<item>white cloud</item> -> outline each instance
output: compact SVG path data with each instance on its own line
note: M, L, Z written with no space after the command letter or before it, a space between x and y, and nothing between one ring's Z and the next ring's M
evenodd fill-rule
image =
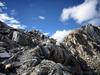
M0 13L0 20L4 22L10 21L15 19L11 17L9 17L7 13Z
M7 10L4 8L8 8L2 3L4 2L0 2L0 12L1 10L0 17L0 21L1 21L12 27L17 28L25 29L26 27L27 26L20 24L22 23L13 17L8 15L8 13L4 13L2 9L3 9Z
M3 9L7 9L6 5L5 4L5 3L0 1L0 12L3 12Z
M27 26L23 25L18 24L20 25L16 24L12 24L14 25L9 25L14 28L18 28L25 29L26 27Z
M46 18L43 16L38 16L39 19L44 20Z
M21 23L19 21L13 18L14 19L10 20L11 25L12 24L16 24L14 23L18 24Z
M99 14L100 12L97 11L96 8L97 5L99 0L85 0L83 3L77 6L72 7L68 8L64 8L61 15L61 20L62 22L66 21L71 18L74 18L72 19L76 20L76 22L80 24L91 19L93 19L98 16L100 16Z
M43 33L45 36L46 34L46 36L50 34L51 33Z
M5 6L3 2L0 1L0 7L4 7Z
M100 19L96 18L97 19L93 19L88 22L89 23L93 24L94 25L100 25Z
M21 25L20 21L16 20L15 18L11 17L6 13L1 13L0 16L0 21L4 22L10 26L15 28L19 28L23 29L27 26L24 25Z
M69 31L65 30L61 31L58 30L50 37L56 39L58 43L63 41L64 40L64 36L65 37L74 30L67 30Z
M10 13L12 16L16 16L16 14L17 14L15 9L14 9L10 11Z

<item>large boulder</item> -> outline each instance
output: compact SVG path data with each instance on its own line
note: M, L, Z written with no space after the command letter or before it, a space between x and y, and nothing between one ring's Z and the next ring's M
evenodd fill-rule
M12 40L19 44L23 46L30 45L31 43L31 38L27 35L24 34L24 33L17 31L13 31L13 33Z

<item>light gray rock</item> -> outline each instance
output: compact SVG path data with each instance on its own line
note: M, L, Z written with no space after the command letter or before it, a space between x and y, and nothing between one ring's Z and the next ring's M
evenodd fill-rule
M64 67L60 64L58 64L52 61L48 60L44 60L38 65L37 65L31 74L31 75L35 75L33 74L38 75L72 75L69 73L64 71Z
M2 53L0 53L0 58L10 58L10 54L6 52Z

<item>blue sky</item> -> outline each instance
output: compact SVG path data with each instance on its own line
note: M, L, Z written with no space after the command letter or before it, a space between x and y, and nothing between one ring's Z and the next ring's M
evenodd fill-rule
M100 16L99 14L100 10L99 8L100 4L99 0L0 0L0 10L1 18L0 20L5 22L9 25L18 28L16 27L22 28L29 29L27 30L34 28L38 29L43 32L48 33L50 34L48 35L52 35L54 34L58 31L62 31L62 33L65 29L67 31L78 28L82 25L87 23L100 24ZM11 22L11 23L8 21L10 18ZM6 17L6 20L4 20L4 17ZM98 14L98 15L95 14L99 13ZM11 21L14 20L13 22ZM91 14L92 13L94 14ZM10 25L11 24L13 25Z

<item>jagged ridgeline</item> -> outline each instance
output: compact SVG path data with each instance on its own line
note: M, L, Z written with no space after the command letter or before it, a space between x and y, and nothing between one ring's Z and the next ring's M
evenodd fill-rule
M56 40L50 38L44 35L40 32L38 30L26 31L21 29L17 29L7 26L5 23L1 22L0 23L0 75L100 75L100 27L98 26L88 25L84 26L79 29L72 32L67 36L65 37L63 42L58 45L57 43L56 45Z

